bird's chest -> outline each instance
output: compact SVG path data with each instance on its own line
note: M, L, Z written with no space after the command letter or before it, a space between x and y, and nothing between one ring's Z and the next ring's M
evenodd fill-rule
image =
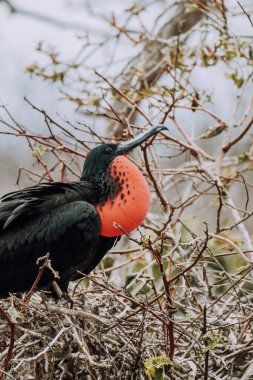
M118 236L130 232L138 227L142 223L146 216L150 205L150 194L147 182L141 172L131 161L124 157L118 157L113 162L110 168L110 174L113 179L116 180L117 188L113 197L97 205L97 210L100 216L102 225L100 233L103 236Z

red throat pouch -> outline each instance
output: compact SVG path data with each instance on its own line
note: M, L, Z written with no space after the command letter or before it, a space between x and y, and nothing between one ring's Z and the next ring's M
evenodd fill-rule
M121 185L122 189L113 200L108 200L104 203L97 206L97 210L100 216L102 224L100 235L110 237L123 235L124 231L128 233L137 228L144 220L148 212L150 204L150 192L146 181L143 175L136 165L131 162L126 156L117 156L112 162L110 166L110 176L118 179Z

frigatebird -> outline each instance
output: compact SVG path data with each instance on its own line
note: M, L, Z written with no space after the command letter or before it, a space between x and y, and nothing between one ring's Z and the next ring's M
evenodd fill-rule
M66 183L62 182L44 183L6 194L0 200L0 297L5 297L9 293L26 291L30 289L38 274L37 260L49 252L52 268L59 273L59 277L56 281L51 271L45 269L38 285L39 289L51 288L53 282L57 281L59 287L66 293L69 281L79 278L78 270L86 274L90 273L113 246L120 235L133 230L143 222L149 209L150 197L148 185L143 175L136 165L126 157L130 151L161 131L168 128L164 126L158 126L130 140L119 144L105 143L95 147L88 154L85 160L80 181Z

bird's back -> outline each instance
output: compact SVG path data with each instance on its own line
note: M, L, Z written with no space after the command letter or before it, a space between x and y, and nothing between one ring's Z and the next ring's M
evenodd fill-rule
M59 282L66 290L69 281L78 277L77 270L88 273L94 268L114 242L116 238L106 239L99 236L101 225L99 214L90 202L92 197L92 189L82 183L82 189L78 188L78 184L62 186L49 184L14 193L4 197L0 207L0 296L4 296L9 292L15 292L27 290L31 287L38 273L39 269L36 263L37 259L49 253L53 269L59 272L60 277ZM48 287L53 279L52 272L46 269L38 287Z

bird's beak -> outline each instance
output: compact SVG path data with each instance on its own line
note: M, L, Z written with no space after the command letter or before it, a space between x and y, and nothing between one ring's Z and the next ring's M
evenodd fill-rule
M168 130L167 126L162 125L160 125L152 129L147 132L144 132L138 135L131 140L126 141L118 145L116 152L116 155L122 155L126 154L144 142L149 138L155 135L159 132L164 130Z

